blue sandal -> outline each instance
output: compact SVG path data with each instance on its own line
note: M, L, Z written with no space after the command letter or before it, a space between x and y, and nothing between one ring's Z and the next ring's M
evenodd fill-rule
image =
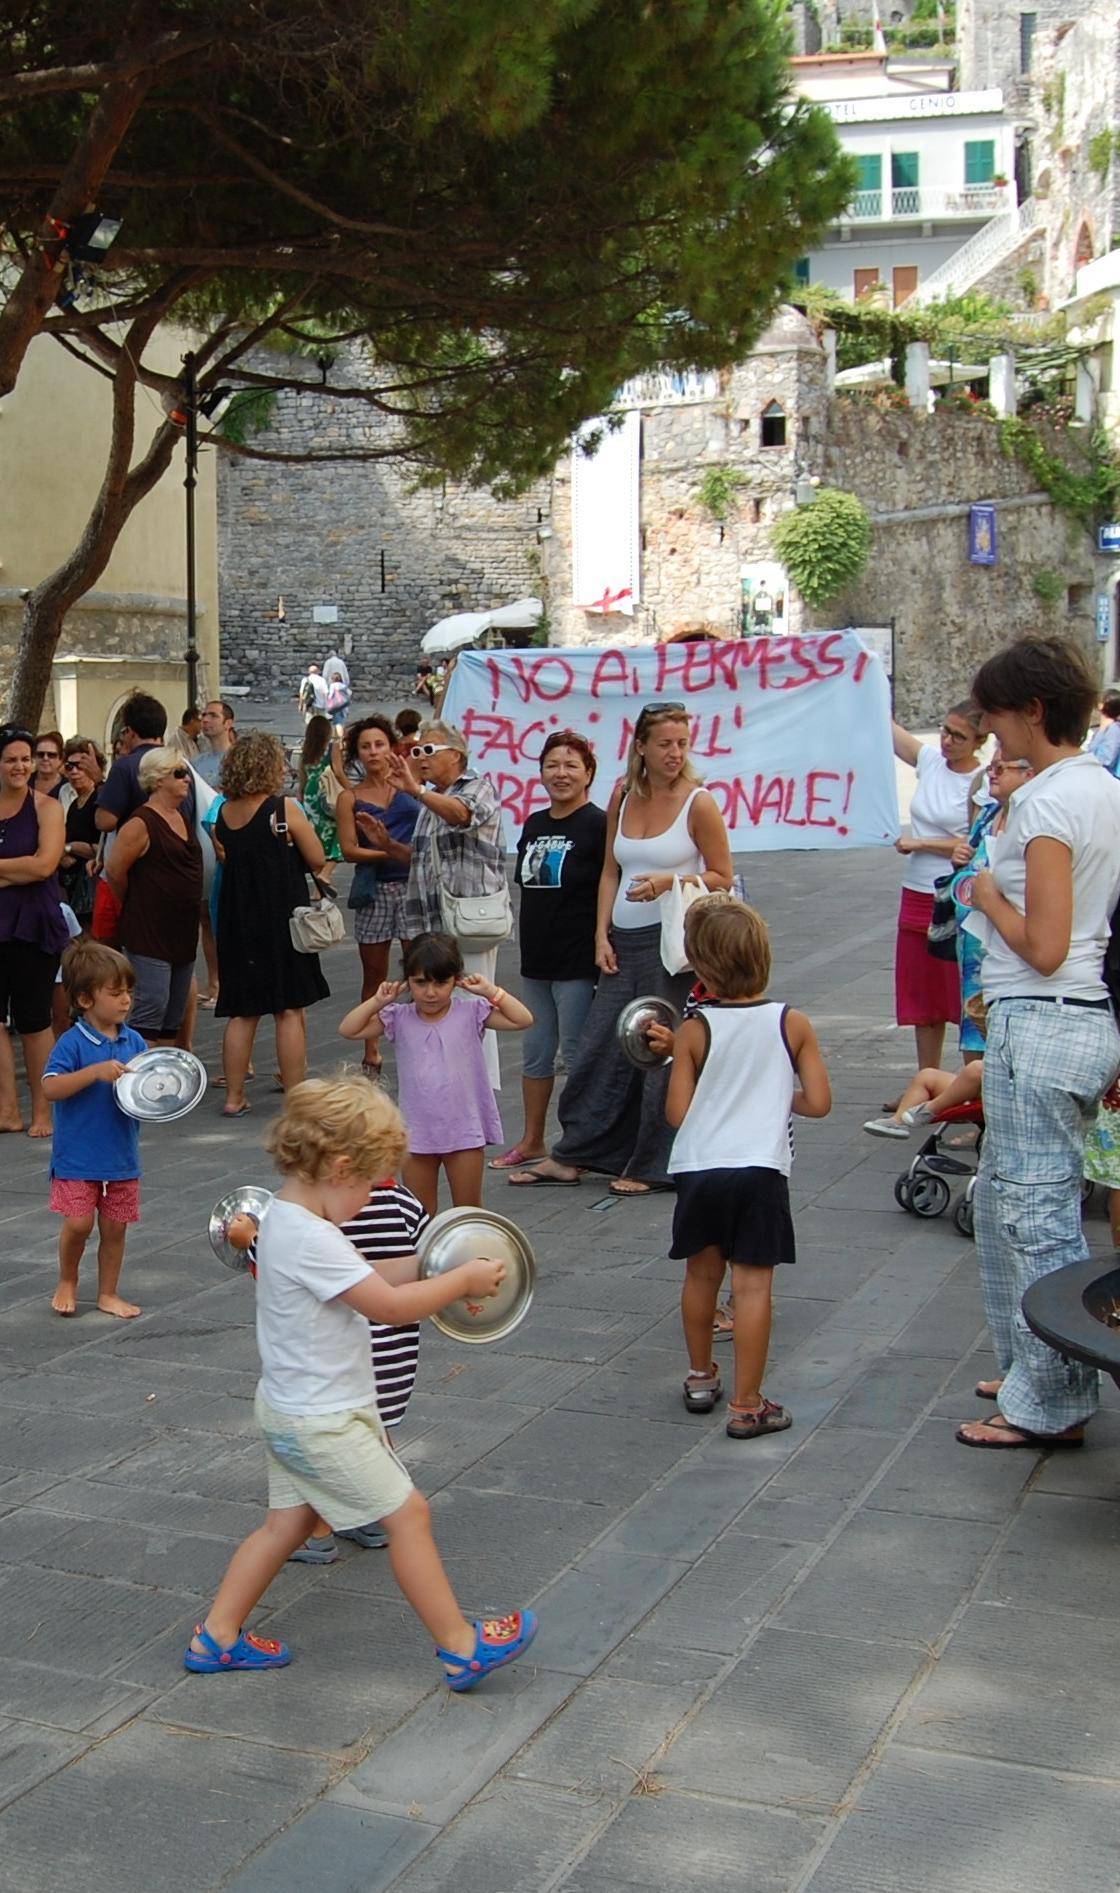
M472 1626L475 1632L475 1648L472 1656L466 1657L437 1646L436 1654L448 1669L446 1680L452 1692L461 1693L473 1689L491 1671L515 1660L529 1647L538 1630L538 1619L533 1611L514 1612L506 1616L477 1621Z
M242 1632L230 1648L223 1650L202 1623L195 1626L194 1634L205 1646L205 1652L195 1652L189 1645L183 1660L185 1669L201 1673L215 1673L220 1671L273 1669L285 1666L292 1661L290 1649L282 1642L260 1637L250 1632Z

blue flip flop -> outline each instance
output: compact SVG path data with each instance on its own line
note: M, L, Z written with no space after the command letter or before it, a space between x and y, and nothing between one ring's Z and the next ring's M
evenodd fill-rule
M201 1623L195 1626L194 1634L205 1646L204 1652L196 1652L189 1645L183 1660L185 1669L200 1673L216 1673L220 1671L273 1669L288 1665L293 1660L289 1648L282 1642L260 1637L250 1632L242 1632L231 1648L223 1649Z
M452 1692L462 1693L472 1689L493 1670L518 1659L529 1646L537 1633L538 1619L532 1610L512 1612L505 1616L477 1621L472 1626L475 1633L475 1650L469 1658L437 1646L436 1654L449 1670L445 1677Z

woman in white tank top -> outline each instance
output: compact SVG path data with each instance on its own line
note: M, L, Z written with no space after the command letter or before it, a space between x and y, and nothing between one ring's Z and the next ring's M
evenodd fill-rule
M562 1135L548 1160L508 1176L512 1187L575 1184L584 1168L612 1176L611 1191L627 1196L672 1186L667 1169L671 1137L664 1115L667 1069L639 1072L626 1061L614 1031L621 1011L635 997L660 994L682 1009L691 981L689 974L669 976L660 962L660 899L678 876L714 891L731 888L732 862L726 827L713 798L703 788L689 758L690 723L684 704L656 703L645 706L639 715L624 780L616 786L608 806L607 844L598 902L595 958L602 976L586 1023L578 1057L558 1104Z

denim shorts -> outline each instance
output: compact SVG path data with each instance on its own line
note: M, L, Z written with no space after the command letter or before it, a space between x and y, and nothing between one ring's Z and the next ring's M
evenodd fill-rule
M522 982L522 998L533 1014L533 1025L526 1030L523 1040L523 1078L550 1079L554 1076L557 1050L562 1052L566 1070L571 1071L574 1065L583 1028L595 991L595 981L590 979L572 979L547 981L524 978Z

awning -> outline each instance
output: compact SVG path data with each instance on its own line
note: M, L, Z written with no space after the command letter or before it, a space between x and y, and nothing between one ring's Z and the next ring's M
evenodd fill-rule
M533 629L541 620L544 612L543 601L538 598L526 598L486 612L464 612L451 615L439 621L426 632L421 641L421 651L427 655L446 655L474 643L488 630Z

